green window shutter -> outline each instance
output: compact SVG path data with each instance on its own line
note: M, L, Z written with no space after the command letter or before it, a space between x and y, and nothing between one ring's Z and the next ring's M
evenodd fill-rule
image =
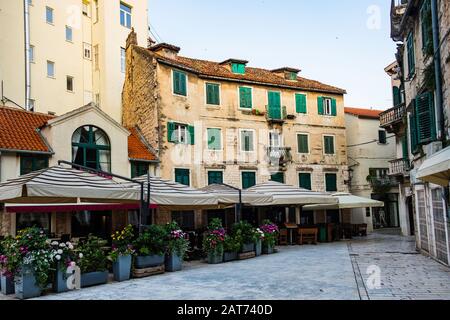
M306 95L302 94L296 94L296 112L299 113L306 114L307 112L307 99Z
M245 74L245 66L244 64L234 63L232 65L232 72L238 74Z
M337 192L337 175L335 174L327 174L325 175L326 185L326 191L329 192Z
M177 93L177 95L180 91L180 73L176 71L173 71L173 87L174 93Z
M251 109L252 107L252 89L250 88L245 87L241 87L239 88L240 104L240 108L247 109Z
M318 102L318 113L319 115L323 115L324 113L323 99L324 99L323 97L319 97L317 98Z
M186 96L187 94L187 89L186 74L182 72L174 70L173 73L173 81L174 93L180 95Z
M299 181L300 183L299 187L304 189L311 190L312 190L311 175L310 173L299 173Z
M423 3L420 11L422 40L422 50L427 54L432 53L433 45L432 23L432 19L431 6L430 0L425 0ZM430 52L427 50L431 49Z
M175 169L175 181L178 183L188 186L190 186L190 170L188 169Z
M194 145L195 143L195 127L193 126L188 126L189 139L188 140L190 145Z
M168 142L176 142L177 140L175 136L174 135L175 127L175 123L172 122L168 122L167 126Z
M414 42L414 37L412 32L411 31L407 39L407 48L408 68L409 76L411 77L415 72L415 61Z
M410 115L409 117L410 123L410 128L411 148L411 153L415 154L418 153L418 138L417 131L416 118L414 115Z
M221 129L212 128L208 128L207 130L208 148L210 150L222 150L221 137Z
M268 93L268 100L269 104L268 107L269 114L269 118L274 119L282 119L281 101L281 97L280 92L276 92L270 91Z
M393 95L394 107L399 105L401 102L401 95L399 87L395 86L393 88Z
M20 175L24 175L40 170L47 168L49 164L49 160L47 156L33 155L21 155L20 158Z
M298 148L298 152L301 153L305 154L309 153L308 136L309 135L302 134L298 134L297 136Z
M379 143L382 144L386 144L387 142L386 131L382 130L379 130Z
M208 185L215 184L223 184L223 172L221 171L209 171L208 174Z
M271 175L271 181L275 181L276 182L283 183L284 185L285 181L285 178L283 173L281 172L274 174Z
M324 136L324 144L325 154L331 155L335 154L334 145L334 137L332 136Z
M418 137L418 143L423 144L427 143L436 139L436 126L435 121L434 106L433 95L430 91L416 97L415 105L416 107L415 111L416 113L416 122Z
M407 133L403 136L401 140L402 144L402 149L403 159L406 160L409 158L408 149L408 144Z
M331 101L332 112L332 116L337 116L337 103L336 99L332 98Z
M256 173L254 172L242 172L242 187L243 189L247 189L256 185Z
M206 92L207 104L212 105L220 105L220 86L217 84L206 83Z

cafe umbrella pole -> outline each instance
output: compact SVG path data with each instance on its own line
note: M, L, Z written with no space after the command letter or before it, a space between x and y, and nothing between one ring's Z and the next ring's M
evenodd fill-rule
M230 188L239 192L239 203L237 204L235 204L235 220L236 222L240 222L242 217L242 190L233 186L226 184L223 183L219 184Z

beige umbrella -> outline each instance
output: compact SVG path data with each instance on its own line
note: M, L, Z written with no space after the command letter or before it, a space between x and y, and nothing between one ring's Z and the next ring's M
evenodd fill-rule
M367 198L357 196L347 193L336 193L331 196L338 200L338 203L334 204L327 204L307 205L303 207L303 210L310 211L318 210L337 209L345 209L364 208L381 207L385 207L383 202Z
M233 189L232 187L225 185L213 184L208 186L201 189L200 190L214 194L218 197L218 201L223 204L240 204L240 199L242 204L253 206L254 205L269 205L273 200L273 196L248 190L241 190L241 200L239 197L239 190Z
M450 182L450 147L448 147L433 155L424 162L418 171L417 178L423 181L433 183L441 186L448 187Z

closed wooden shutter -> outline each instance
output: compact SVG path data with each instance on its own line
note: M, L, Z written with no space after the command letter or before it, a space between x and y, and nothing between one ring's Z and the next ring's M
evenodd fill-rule
M317 98L318 104L318 113L319 115L323 115L324 113L324 107L323 102L324 98L320 96Z
M308 136L309 135L303 134L299 134L297 135L298 143L298 152L304 154L309 153Z
M416 107L416 120L418 139L418 144L424 144L435 140L436 136L436 126L435 121L434 106L433 95L430 91L416 97L415 105Z
M407 40L407 48L408 68L408 72L410 77L415 74L415 60L414 37L412 32L411 32L408 37Z
M327 174L325 175L326 185L326 191L329 192L336 192L337 190L337 175L335 174Z
M239 88L240 102L240 108L247 109L251 109L252 107L252 89L250 88L245 87L241 87Z
M208 149L211 150L220 150L222 149L221 138L221 129L213 128L208 128L207 131L208 145Z
M193 126L188 126L189 139L188 140L190 145L194 145L195 143L195 127Z
M188 186L190 186L190 170L188 169L175 169L175 181L178 183Z
M411 153L413 154L417 154L419 151L418 146L418 139L416 122L416 118L414 115L410 115L409 117L410 123L410 129L411 149Z
M331 101L331 105L332 111L331 115L333 116L337 116L337 103L336 99L332 98Z
M223 172L221 171L209 171L208 174L208 185L215 184L222 184L223 182Z
M177 142L177 140L175 136L174 137L175 125L173 122L168 122L167 126L168 138L168 142Z
M247 189L256 185L256 173L254 172L242 172L242 187L243 189Z
M307 112L307 99L306 95L302 94L297 94L295 95L296 99L296 112L306 114Z
M217 84L206 83L206 94L207 104L212 105L220 105L220 86Z
M299 187L304 189L311 190L312 190L311 175L310 173L299 173Z

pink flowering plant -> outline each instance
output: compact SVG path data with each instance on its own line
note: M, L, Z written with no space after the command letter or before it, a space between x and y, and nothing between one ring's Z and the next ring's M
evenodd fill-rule
M205 253L214 255L218 256L223 255L224 249L224 243L226 235L226 231L222 226L221 220L216 218L212 220L208 227L208 229L204 236L203 243L203 249Z
M266 246L273 247L274 245L275 247L277 236L278 238L279 230L278 226L274 224L270 221L269 220L265 220L262 225L259 229L264 233L263 244Z
M189 248L189 244L188 235L181 230L177 223L174 221L166 225L167 237L167 254L172 255L172 254L176 255L182 259L184 258Z
M135 251L132 243L134 239L133 226L129 225L120 231L117 231L111 235L112 241L112 249L109 257L113 262L117 261L120 256L125 256L134 255Z

